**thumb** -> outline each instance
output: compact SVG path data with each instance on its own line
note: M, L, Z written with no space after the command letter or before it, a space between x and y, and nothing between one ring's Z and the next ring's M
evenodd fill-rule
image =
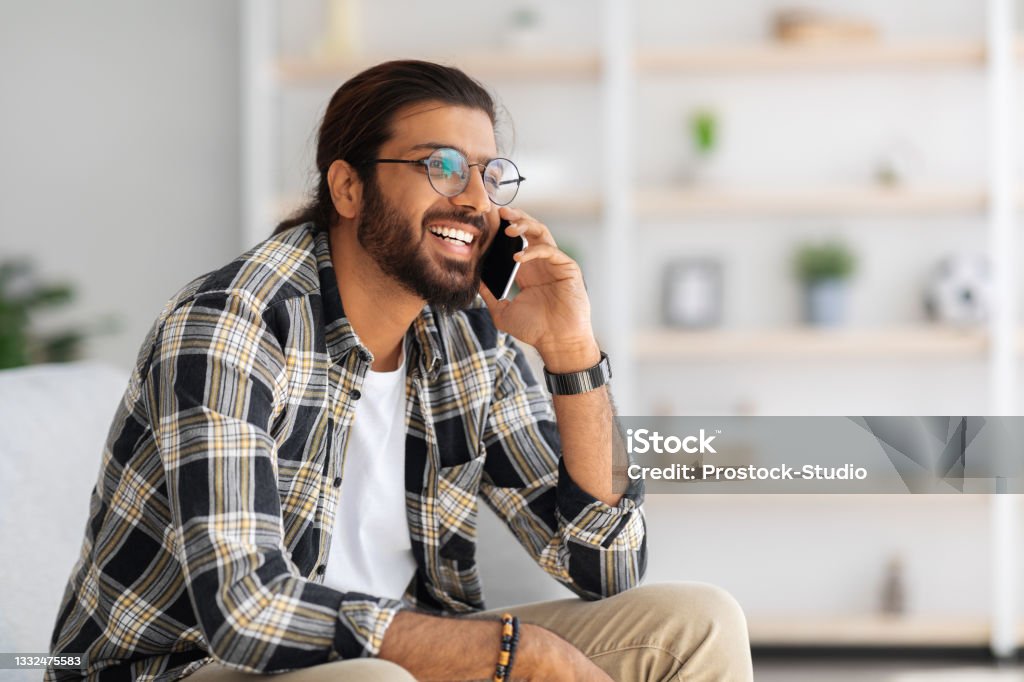
M492 318L496 318L502 312L509 302L507 301L499 301L485 284L482 281L479 286L479 292L491 314Z

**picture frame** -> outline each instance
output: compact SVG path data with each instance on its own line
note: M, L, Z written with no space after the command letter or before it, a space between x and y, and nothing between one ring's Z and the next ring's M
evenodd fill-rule
M721 262L713 258L683 258L671 262L665 267L662 290L662 311L663 323L671 327L694 328L704 328L715 327L721 323L723 300L723 268Z

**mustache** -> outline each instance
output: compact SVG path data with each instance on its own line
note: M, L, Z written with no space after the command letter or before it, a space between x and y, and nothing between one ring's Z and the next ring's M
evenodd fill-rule
M482 234L486 235L488 231L487 223L485 215L477 213L462 212L456 211L436 211L424 215L422 222L424 226L430 222L443 221L461 222L476 227Z

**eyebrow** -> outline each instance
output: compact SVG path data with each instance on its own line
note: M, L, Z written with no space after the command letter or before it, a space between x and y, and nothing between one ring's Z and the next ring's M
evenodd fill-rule
M473 163L473 161L470 154L464 149L455 144L450 143L432 142L427 142L412 146L408 151L425 150L430 150L432 151L441 148L450 148L459 152ZM491 157L478 163L486 163L498 157Z

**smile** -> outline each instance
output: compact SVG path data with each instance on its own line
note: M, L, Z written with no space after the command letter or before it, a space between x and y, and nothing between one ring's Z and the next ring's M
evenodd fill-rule
M431 233L443 240L456 244L463 245L467 245L471 244L474 238L472 234L460 229L438 225L432 225L427 228Z

